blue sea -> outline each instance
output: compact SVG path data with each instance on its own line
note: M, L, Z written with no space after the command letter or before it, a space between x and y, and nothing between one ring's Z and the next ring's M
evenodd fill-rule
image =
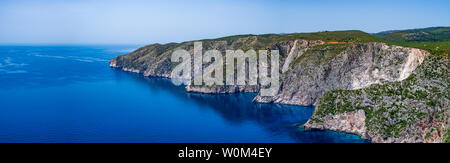
M130 52L140 46L0 46L0 142L71 142L122 143L127 142L202 143L281 143L298 142L302 143L331 142L350 142L359 143L368 142L355 135L328 131L315 131L303 130L295 125L304 124L314 111L314 107L307 107L272 104L263 104L251 103L252 99L256 94L244 94L210 95L194 93L186 93L183 87L173 85L168 79L154 78L147 78L137 74L125 72L110 68L108 61L116 56Z

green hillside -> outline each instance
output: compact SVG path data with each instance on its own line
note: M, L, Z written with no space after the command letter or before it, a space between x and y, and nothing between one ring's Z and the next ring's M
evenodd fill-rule
M450 41L450 27L429 27L431 28L415 29L403 30L387 31L374 34L376 36L383 39L394 42L431 42L446 41Z
M450 52L450 27L433 27L431 28L384 32L375 34L378 37L388 40L388 44L422 49L428 51L431 55L427 57L421 65L415 70L413 75L402 81L393 82L385 84L376 84L366 88L355 90L334 90L326 93L318 102L318 108L311 119L315 123L321 123L321 117L331 114L333 115L360 109L364 110L367 117L366 121L367 129L372 135L380 135L391 138L405 137L406 131L413 132L419 127L414 127L418 121L428 118L433 119L433 123L427 125L431 130L427 132L425 139L431 139L430 135L438 133L445 133L442 142L450 142L449 129L441 127L448 119L449 83L448 63L449 65L448 55ZM368 100L371 105L366 105Z
M382 39L370 34L357 30L349 30L345 31L328 31L309 33L302 33L280 34L272 34L254 35L250 34L246 35L238 35L219 38L214 39L210 39L198 40L201 41L226 41L231 42L235 41L240 38L245 38L250 36L254 36L257 38L258 42L261 47L254 47L257 48L263 48L266 46L271 45L277 42L283 41L294 40L321 40L327 42L339 42L356 43L379 42L387 42Z

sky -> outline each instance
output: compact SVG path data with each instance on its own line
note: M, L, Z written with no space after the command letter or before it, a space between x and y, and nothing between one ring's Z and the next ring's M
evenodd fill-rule
M379 0L375 1L353 0L256 0L116 0L0 0L0 44L143 44L177 42L220 37L239 34L250 34L283 33L328 31L339 30L360 30L371 33L389 30L419 28L435 26L450 26L450 1L446 0Z

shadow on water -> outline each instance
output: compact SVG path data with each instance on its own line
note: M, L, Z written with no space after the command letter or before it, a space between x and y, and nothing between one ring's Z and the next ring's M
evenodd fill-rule
M352 134L340 133L331 131L305 130L297 126L304 124L312 115L314 111L314 107L308 107L277 104L269 104L253 103L252 100L256 95L255 93L218 94L186 93L183 86L176 86L171 83L170 79L162 78L144 77L139 74L130 73L115 69L112 70L118 80L130 80L130 78L144 85L153 91L166 91L180 99L193 101L201 109L211 109L232 125L238 125L245 122L254 122L268 130L270 134L277 135L287 134L297 142L348 142L357 143L370 142L367 140L361 139L357 136Z

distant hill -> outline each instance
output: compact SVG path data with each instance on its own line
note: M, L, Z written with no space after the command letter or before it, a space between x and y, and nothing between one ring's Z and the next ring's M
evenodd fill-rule
M415 29L403 30L399 30L387 31L374 34L376 36L392 42L433 42L450 41L450 27L429 27L431 28Z

